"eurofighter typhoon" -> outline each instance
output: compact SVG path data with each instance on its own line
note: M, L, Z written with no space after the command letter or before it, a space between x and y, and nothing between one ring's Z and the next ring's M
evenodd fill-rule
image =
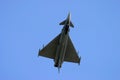
M74 26L70 20L71 15L70 14L69 12L67 19L60 23L60 25L64 25L62 30L60 34L56 37L49 43L44 47L43 48L42 50L39 50L38 56L41 56L53 59L54 61L54 66L58 68L58 70L61 68L63 61L76 63L80 64L81 57L78 56L78 54L75 49L71 40L69 36L69 27L72 27L73 29Z

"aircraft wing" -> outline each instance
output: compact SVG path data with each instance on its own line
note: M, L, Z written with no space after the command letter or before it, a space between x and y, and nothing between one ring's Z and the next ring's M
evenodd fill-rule
M75 49L71 40L69 36L68 37L68 42L66 50L66 55L65 53L64 61L78 63L80 63L80 59Z
M38 56L41 56L49 58L54 59L56 54L55 55L59 41L60 35L62 34L60 34L55 38L47 45L41 50L39 50L39 52Z

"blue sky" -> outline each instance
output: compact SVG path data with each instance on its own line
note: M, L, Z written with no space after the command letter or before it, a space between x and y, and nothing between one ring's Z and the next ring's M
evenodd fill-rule
M120 80L120 25L120 1L118 0L62 0L58 1L54 0L0 0L0 38L1 36L0 43L0 80ZM77 51L79 51L79 54L82 58L80 67L78 64L64 62L62 66L60 74L58 74L58 70L54 67L54 63L52 59L41 57L37 57L39 48L42 48L43 43L45 45L48 43L56 36L60 33L62 28L63 27L58 24L62 21L67 17L68 12L71 12L72 21L75 27L70 29L70 36L72 40Z

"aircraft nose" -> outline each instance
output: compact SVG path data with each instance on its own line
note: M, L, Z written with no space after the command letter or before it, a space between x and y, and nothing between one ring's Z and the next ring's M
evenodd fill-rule
M71 15L69 11L68 16L68 20L70 20Z

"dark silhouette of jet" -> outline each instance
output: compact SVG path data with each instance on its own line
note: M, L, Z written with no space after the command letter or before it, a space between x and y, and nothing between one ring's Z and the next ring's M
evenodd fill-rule
M44 49L40 50L39 51L38 57L39 56L41 56L49 58L54 59L54 65L56 68L57 66L59 70L60 69L63 62L64 61L76 63L80 64L81 57L79 57L75 49L71 40L69 36L69 29L70 25L71 27L75 27L74 26L70 20L71 15L70 14L69 12L67 19L60 23L60 25L64 25L62 30L60 34L52 40L49 44L42 48Z

